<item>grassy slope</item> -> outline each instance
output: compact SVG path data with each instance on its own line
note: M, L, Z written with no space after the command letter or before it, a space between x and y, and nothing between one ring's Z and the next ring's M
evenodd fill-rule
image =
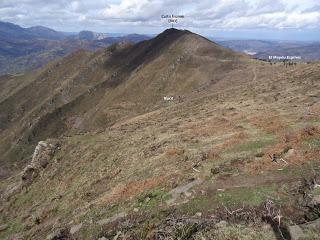
M1 221L8 224L7 230L0 232L1 237L16 235L22 235L26 238L42 239L56 227L72 226L82 223L83 227L77 234L78 239L98 238L103 235L114 236L120 229L125 236L134 236L139 239L153 236L159 225L172 214L192 218L209 218L225 209L233 210L241 208L260 207L266 200L271 199L282 209L285 221L295 221L302 213L297 210L295 199L286 191L296 185L302 177L309 177L317 171L319 164L319 92L319 64L301 65L287 69L279 65L270 66L264 63L243 59L242 68L236 68L224 77L224 81L205 82L195 91L190 91L181 102L154 102L160 106L151 111L134 117L121 119L113 125L98 133L88 133L61 138L62 148L54 157L52 162L26 192L19 193L7 202L2 204ZM195 239L213 236L223 239L257 239L273 239L274 235L270 229L233 225L220 228L204 229L194 234ZM150 87L146 82L140 87L134 79L153 71L160 64L155 59L155 65L149 64L144 69L151 68L144 74L131 75L124 84L128 88L138 90ZM111 227L110 224L99 225L99 221L124 212L128 214L126 225L124 220ZM188 184L193 179L199 179L198 184L176 196L172 190ZM290 165L271 163L268 154L279 153ZM176 237L185 237L195 232L188 224L186 228L178 230ZM119 97L123 94L128 94L127 98L131 105L134 100L128 91L116 88L114 97ZM17 181L19 177L13 177L1 183L1 189ZM108 100L113 99L106 94L99 105L102 110ZM166 88L162 93L175 94L169 90L173 85ZM219 167L219 173L213 175L211 170ZM199 70L198 75L199 79L206 79L200 74L206 74ZM146 94L141 101L152 101ZM176 77L174 84L184 84ZM289 149L295 149L290 155L286 154ZM89 116L97 116L89 112Z
M75 132L102 129L112 125L117 120L126 117L131 117L163 106L163 96L188 94L202 86L206 87L222 79L227 75L232 75L240 68L246 68L248 58L223 49L200 37L187 32L171 31L170 30L152 40L143 42L133 46L122 45L99 51L92 54L84 51L80 51L53 63L33 74L17 78L8 82L14 86L21 79L26 78L26 85L19 86L6 96L0 103L2 136L0 143L2 147L0 160L6 165L16 163L24 163L38 141L51 137L57 137L66 132ZM78 119L81 124L76 129L71 125L72 119ZM228 61L229 70L225 70L225 61Z

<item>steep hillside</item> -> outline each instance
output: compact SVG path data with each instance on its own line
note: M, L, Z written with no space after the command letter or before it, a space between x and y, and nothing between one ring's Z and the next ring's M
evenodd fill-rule
M188 98L186 94L190 94L197 89L217 82L232 72L245 67L249 58L224 49L201 37L187 32L172 30L168 30L156 38L149 41L142 42L135 45L122 44L92 53L82 51L72 54L64 59L50 64L37 72L25 75L24 85L19 85L10 92L0 103L1 132L2 138L1 161L5 164L26 160L38 141L51 137L57 137L66 132L71 131L81 132L96 129L104 129L114 123L120 118L133 116L163 106L163 96L171 96L183 98ZM24 77L18 76L11 79L12 85ZM77 122L76 126L70 125L74 118ZM10 143L15 141L15 145Z
M7 90L0 90L1 146L1 172L6 178L1 181L0 238L45 239L271 239L293 238L299 234L306 239L317 239L320 233L317 227L319 215L319 156L320 120L319 63L303 64L286 68L281 64L270 65L233 52L190 32L170 29L153 39L136 44L119 44L94 53L80 51L27 75L1 77L0 84Z

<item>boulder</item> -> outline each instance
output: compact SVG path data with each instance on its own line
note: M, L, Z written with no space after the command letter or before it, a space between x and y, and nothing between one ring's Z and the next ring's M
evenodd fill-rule
M311 205L315 206L320 205L320 195L316 195L318 196L314 196L311 201Z
M21 178L24 183L30 183L36 178L38 174L38 170L33 166L31 165L27 165L24 169L22 173L22 174Z
M3 198L7 200L12 196L18 193L21 189L20 187L21 187L19 183L13 182L15 183L13 183L9 185L8 186L5 191L3 195ZM0 215L1 213L1 207L0 209Z
M66 240L73 239L73 238L70 233L68 229L66 228L61 228L59 229L58 229L53 232L46 237L47 240Z
M45 168L53 157L57 149L59 149L60 145L58 141L50 139L51 140L44 141L40 141L36 147L33 154L31 164L34 167L38 169L43 168Z
M34 180L44 168L46 168L49 163L52 159L55 153L59 148L60 150L60 143L56 140L50 139L46 141L40 141L36 147L33 154L32 159L30 164L26 166L22 172L22 177L21 175L22 183L22 187L26 187L31 184Z
M82 228L82 223L80 223L80 224L72 226L70 229L70 234L74 235L75 234Z
M301 227L304 229L320 229L320 218L318 219L301 225Z
M292 225L294 226L289 226L288 229L289 233L291 237L291 240L297 240L302 237L304 236L303 230L302 230L300 226L296 225Z
M286 159L290 159L292 157L296 155L296 151L294 149L290 149L284 154L284 158Z
M306 230L314 229L315 230L319 230L320 228L320 219L316 219L318 220L313 221L303 224L299 225L289 226L288 229L291 239L291 240L308 239L307 233ZM316 237L320 237L320 236L318 236Z
M4 225L0 225L0 232L3 231L4 231L9 228L9 225L7 224L2 224Z

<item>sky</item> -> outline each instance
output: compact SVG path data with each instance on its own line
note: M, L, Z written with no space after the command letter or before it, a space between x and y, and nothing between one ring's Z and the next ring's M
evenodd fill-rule
M200 0L196 1L192 0L73 0L0 0L0 20L15 23L25 27L40 25L52 28L60 31L75 32L82 30L88 30L100 32L127 33L156 34L171 26L166 20L161 19L161 15L172 14L184 15L185 17L174 26L181 29L187 29L203 35L219 38L248 39L308 40L320 40L320 0Z

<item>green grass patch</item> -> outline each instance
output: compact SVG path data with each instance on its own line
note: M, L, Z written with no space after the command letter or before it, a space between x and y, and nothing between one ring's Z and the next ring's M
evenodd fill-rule
M312 139L305 142L312 147L316 148L320 148L320 139Z
M230 207L242 205L249 206L258 206L260 205L267 200L269 196L272 196L275 192L277 188L273 185L269 186L263 186L257 187L253 189L243 188L236 188L228 190L224 192L221 192L216 195L216 199L218 203Z
M89 225L91 226L81 228L79 232L79 236L80 235L82 239L100 239L98 238L102 236L100 236L103 231L102 227L99 225Z
M119 205L111 204L113 205L108 205L103 207L97 208L92 208L79 218L81 222L88 221L93 221L105 218L111 217L117 213L118 212L120 212L120 207Z
M250 141L233 146L225 151L225 153L242 152L259 152L264 148L275 143L275 137L272 135L268 135L260 139L252 141Z
M182 212L187 214L192 215L196 214L198 212L214 210L216 206L214 203L213 199L204 196L200 196L198 197L197 197L184 204L183 204L179 207Z
M320 196L320 187L318 187L313 190L313 195L318 196Z
M77 145L82 144L82 145L85 144L89 146L95 145L98 142L102 140L100 136L101 135L96 135L86 134L84 135L79 135L73 136L68 139L69 144L77 146Z
M245 206L254 207L259 206L265 202L272 197L274 201L275 196L274 196L278 186L274 185L262 186L251 188L246 187L229 189L222 192L214 193L214 195L200 196L194 198L179 207L182 212L189 215L193 215L198 212L213 212L217 209L222 206L233 208Z
M197 240L209 239L222 240L257 240L255 239L264 240L276 240L276 238L272 229L265 228L261 228L253 226L236 225L226 224L225 226L221 226L212 228L208 230L202 231L196 234L196 236L192 239Z
M29 204L33 202L34 197L35 197L33 192L31 191L28 192L23 194L21 194L18 196L16 202L15 200L15 205L19 207L24 206L26 205L24 204Z
M153 190L146 192L140 195L137 199L137 207L139 207L143 210L153 209L157 207L160 203L163 203L170 199L171 195L162 189L153 189Z
M24 223L20 217L18 217L14 219L14 220L7 223L8 225L8 230L7 228L4 232L0 232L0 239L10 239L12 238L8 238L14 234L20 233L24 231L25 230L25 226Z
M192 199L190 201L179 206L180 211L185 214L192 215L196 214L198 212L211 212L217 209L222 206L225 206L232 209L238 207L247 206L254 207L259 206L271 197L274 201L276 191L278 189L276 185L268 185L266 186L262 186L251 188L246 187L229 189L224 191L218 192L208 196L199 196ZM281 202L281 199L278 200Z
M296 122L292 123L285 129L285 133L288 134L293 134L298 132L303 129L307 127L313 126L318 127L320 126L320 120L316 119L308 119L310 120L305 120L302 122Z
M320 238L320 230L318 229L311 229L313 228L304 230L304 236L300 237L299 240L319 240Z

